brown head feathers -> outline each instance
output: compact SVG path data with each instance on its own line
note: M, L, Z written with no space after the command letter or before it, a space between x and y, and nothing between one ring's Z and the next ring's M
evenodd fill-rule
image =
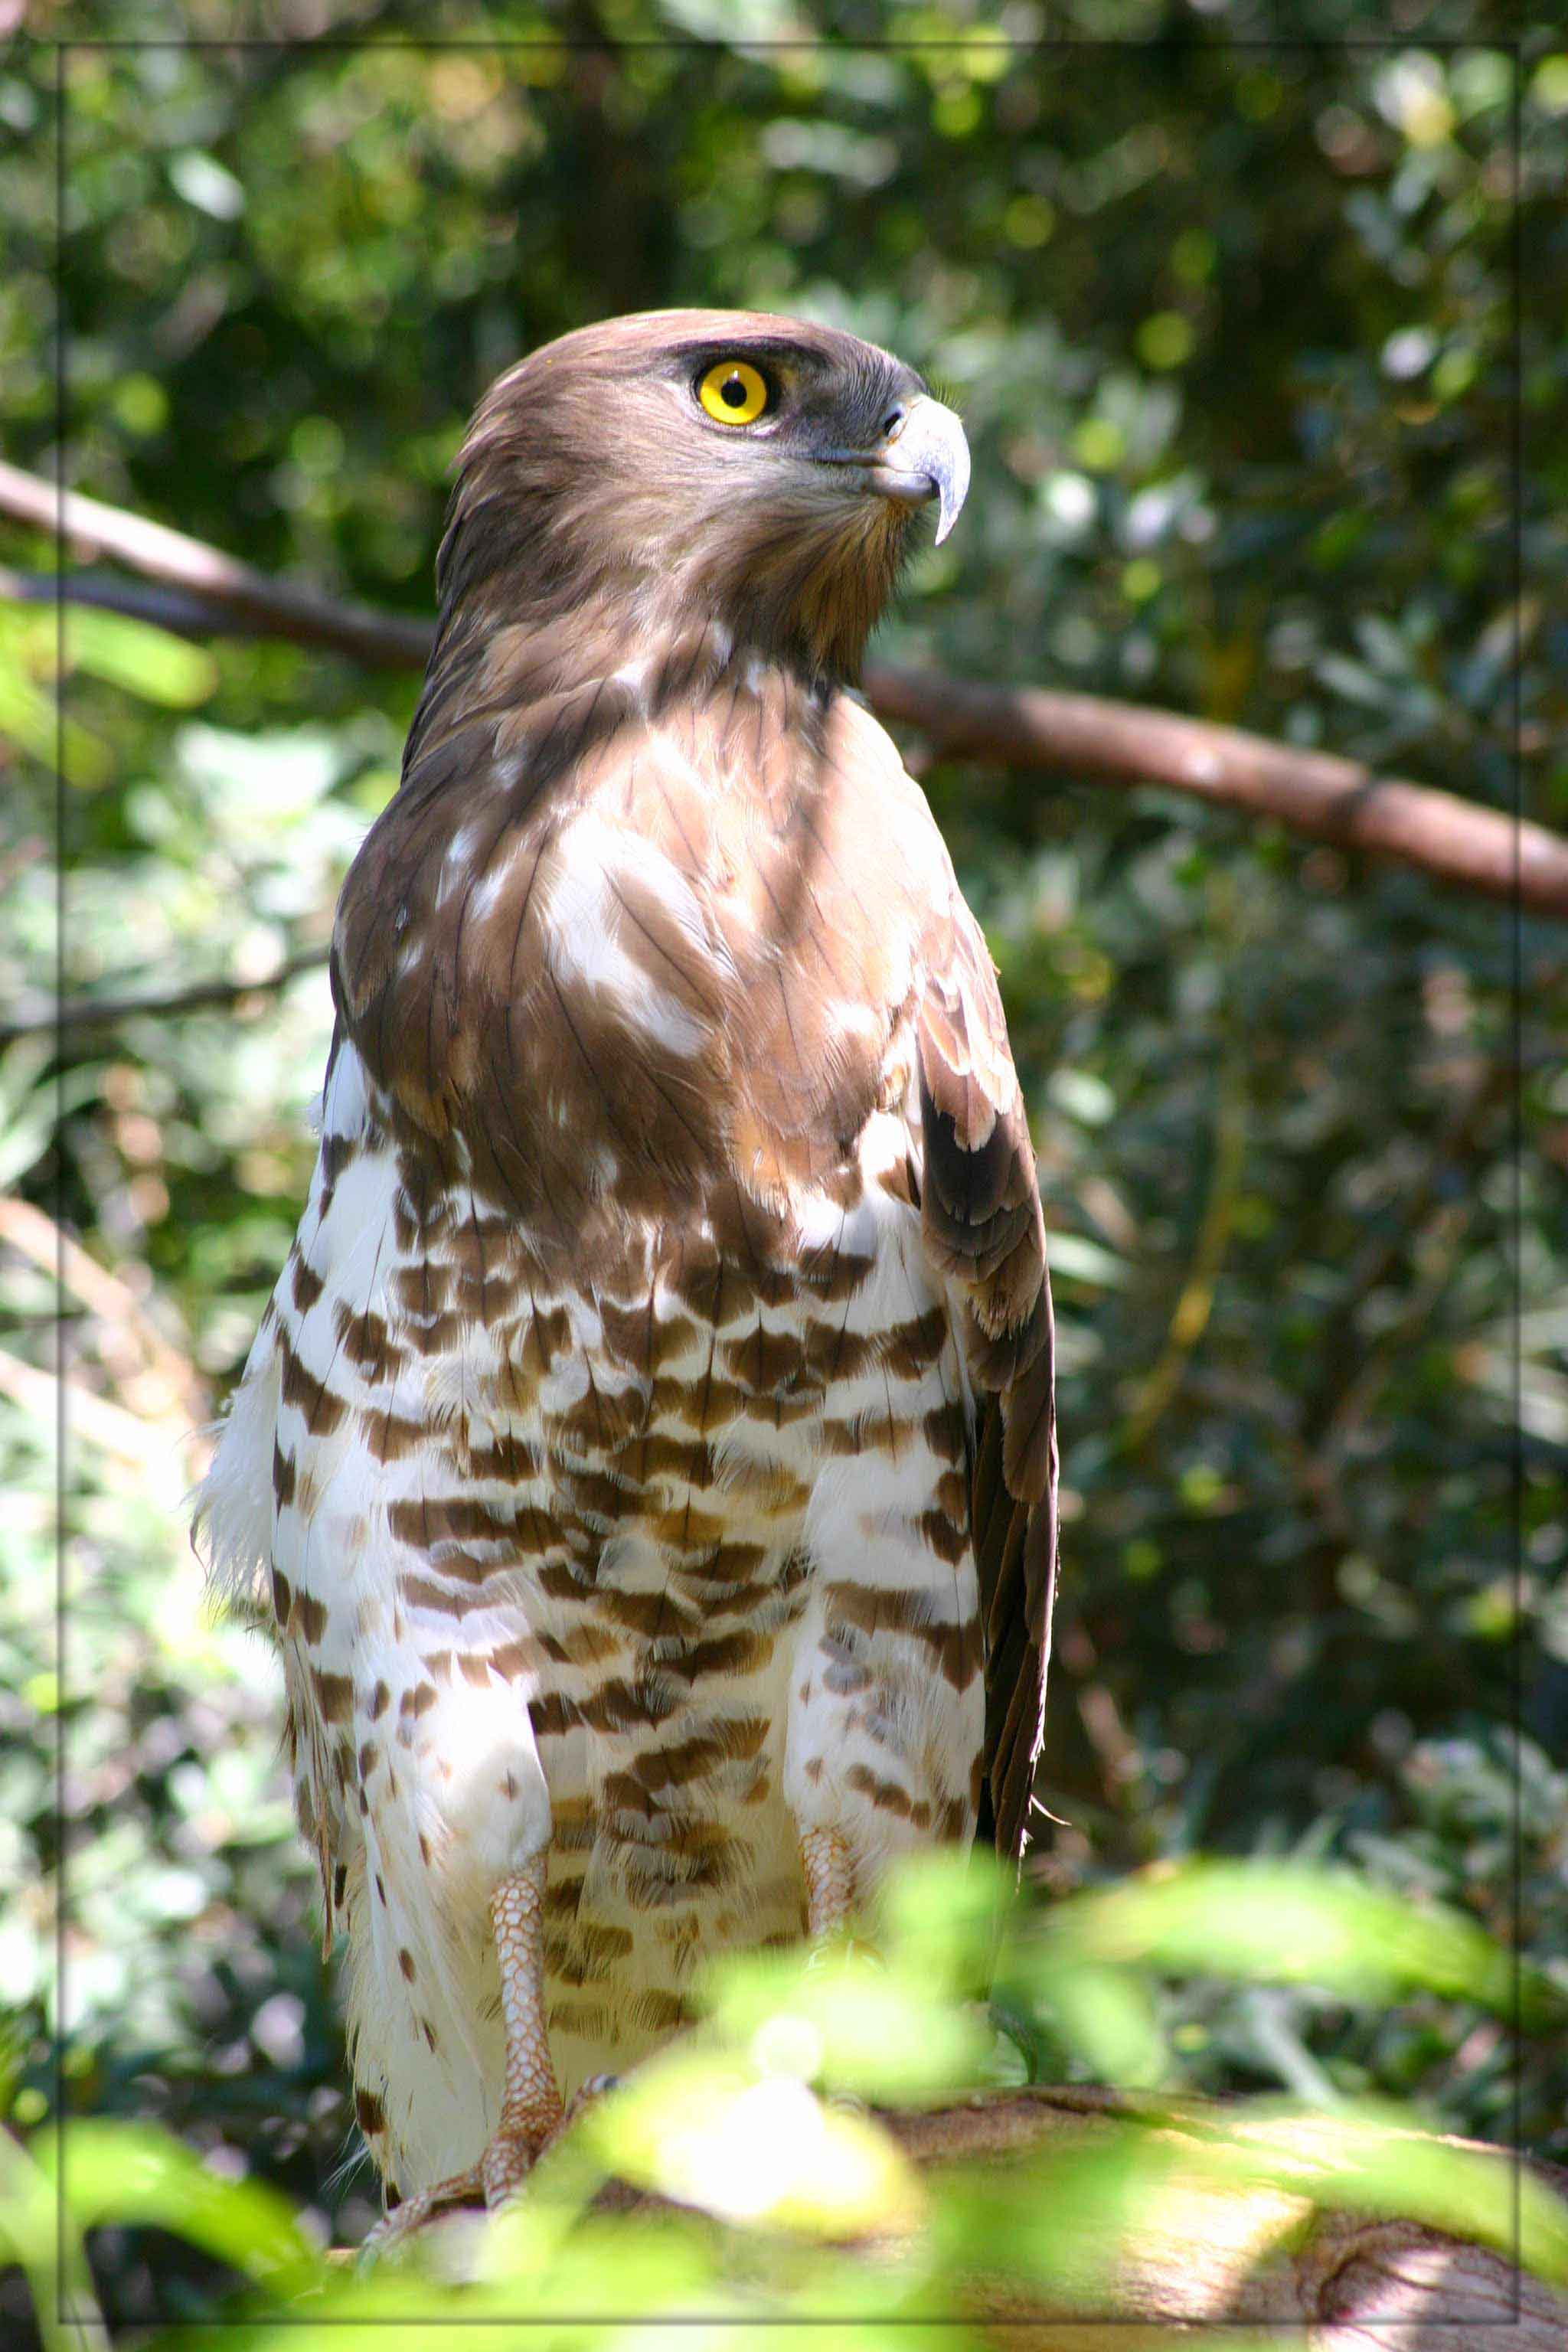
M914 507L937 483L900 496L889 459L913 406L948 417L914 371L885 352L836 330L762 313L679 310L633 315L584 328L534 352L503 375L481 402L463 449L437 575L443 607L489 605L495 617L544 630L570 615L575 643L605 631L634 635L705 619L733 634L736 649L785 663L812 678L851 677L893 584Z

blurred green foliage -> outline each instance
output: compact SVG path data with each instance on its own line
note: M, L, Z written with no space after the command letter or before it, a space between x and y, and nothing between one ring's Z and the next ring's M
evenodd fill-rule
M1374 25L1353 0L1298 0L1286 38L1261 0L1070 0L1055 9L574 0L565 8L287 0L252 13L279 47L179 47L234 30L218 0L98 0L92 29L140 46L74 49L64 68L66 464L73 486L325 589L425 613L450 457L476 396L518 352L594 315L686 300L794 309L872 335L933 373L965 414L975 478L961 530L918 557L879 650L973 676L1131 696L1343 753L1558 824L1567 810L1568 58L1481 0L1406 0ZM997 958L1034 1122L1058 1272L1068 1525L1037 1874L1058 1898L1191 1855L1333 1861L1412 1923L1446 1906L1562 1966L1568 1779L1568 1296L1561 935L1184 801L936 762L923 778ZM181 1518L205 1421L235 1377L302 1199L330 1013L317 971L274 993L0 1047L6 1224L0 1237L0 1468L8 1499L0 1630L0 1976L18 2123L36 2126L59 2087L71 2112L168 2125L209 2165L285 2187L315 2233L363 2231L371 2191L353 2168L336 2014L276 1754L278 1677L258 1642L205 1621ZM0 991L21 1006L51 989L62 851L67 992L107 996L253 980L322 941L353 845L392 787L417 681L278 643L193 646L123 616L0 604ZM1374 2010L1306 1937L1296 1970L1221 1968L1268 1945L1270 1918L1219 1870L1180 1962L1135 1982L1110 1943L1045 2011L1016 2010L1020 2068L1342 2101L1401 2095L1448 2126L1567 2156L1568 2063L1560 2032L1514 2045L1480 1964L1388 1971ZM54 352L55 58L22 43L0 59L0 384L12 459L45 474L58 461ZM57 1645L53 1237L29 1204L80 1238L66 1273L65 1602ZM0 562L47 572L47 539L5 526ZM51 771L56 677L66 688L61 831ZM56 1868L68 1849L71 1905L55 1976ZM1516 550L1510 458L1517 414L1526 460Z
M28 2152L0 2142L0 2253L15 2257L46 2332L56 2307L56 2192L65 2213L64 2305L83 2321L103 2235L161 2232L208 2263L212 2294L226 2287L225 2325L254 2347L336 2345L345 2324L418 2316L436 2342L471 2343L473 2326L524 2314L556 2344L592 2347L619 2339L624 2326L679 2319L719 2343L751 2343L768 2322L836 2326L845 2342L895 2342L910 2322L940 2322L963 2346L989 2340L972 2326L998 2290L1057 2308L1102 2310L1152 2238L1197 2227L1205 2200L1268 2198L1237 2273L1289 2250L1317 2211L1406 2219L1511 2255L1551 2284L1568 2287L1568 2207L1500 2156L1413 2137L1400 2116L1363 2106L1323 2117L1264 2098L1222 2111L1145 2098L1107 2127L1068 2127L1016 2152L1005 2167L959 2152L919 2168L899 2138L897 2111L914 2094L955 2095L1006 2084L1010 2072L969 1992L989 1972L1000 1876L941 1855L902 1869L882 1901L879 1953L782 1954L713 1964L702 2023L591 2106L535 2171L521 2204L494 2221L426 2236L353 2273L325 2261L285 2200L256 2181L217 2178L174 2137L131 2124L78 2122L63 2138L40 2131ZM1362 1891L1322 1872L1236 1867L1237 1904L1282 1905L1316 1950L1315 1979L1351 1997L1384 1971L1384 1925ZM1188 1919L1215 1919L1213 1875L1199 1869L1120 1891L1115 1957L1131 1987L1191 1962ZM1061 1977L1100 1966L1107 1898L1087 1895L1023 1922L1004 1968L1024 2006L1050 2006ZM1460 1918L1438 1913L1403 1925L1400 1975L1441 1994L1455 1950L1475 1948L1486 1974L1509 1975L1508 1958ZM1267 1951L1209 1948L1205 1964L1265 1978L1275 1971ZM679 2213L596 2204L611 2181L672 2202ZM1540 1984L1537 1995L1561 2022L1568 1997ZM867 2111L854 2095L870 2090L894 2113Z

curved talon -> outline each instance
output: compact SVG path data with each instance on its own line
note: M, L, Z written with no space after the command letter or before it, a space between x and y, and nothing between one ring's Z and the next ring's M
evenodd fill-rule
M361 2258L374 2258L417 2231L440 2212L468 2205L495 2212L519 2195L538 2159L555 2143L574 2118L591 2086L586 2085L545 2130L504 2119L477 2163L461 2173L408 2197L377 2223L361 2247Z
M861 2095L844 2089L837 2089L826 2094L825 2103L829 2111L861 2119L868 2117L872 2112L870 2102Z
M845 1926L830 1929L815 1938L808 1946L805 1962L805 1970L809 1974L836 1961L846 1958L868 1961L880 1969L886 1966L883 1955L871 1941Z
M383 2252L414 2234L439 2212L468 2205L477 2206L489 2202L482 2175L483 2162L404 2200L374 2226L358 2251L361 2263L374 2263Z

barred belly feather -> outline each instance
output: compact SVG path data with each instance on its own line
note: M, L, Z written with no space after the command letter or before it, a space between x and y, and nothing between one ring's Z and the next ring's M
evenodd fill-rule
M485 1898L515 1855L549 1842L548 2020L563 2089L654 2046L686 2020L691 1972L715 1948L794 1938L802 1927L801 1827L858 1812L867 1854L973 1833L984 1716L975 1570L967 1531L965 1385L947 1302L923 1264L918 1211L898 1192L906 1137L871 1127L853 1201L803 1198L789 1247L771 1269L726 1259L701 1219L642 1223L592 1288L549 1293L520 1231L458 1192L425 1192L400 1161L352 1046L336 1058L313 1193L224 1440L206 1514L217 1559L269 1562L301 1826L321 1859L328 1919L347 1928L358 2115L384 2170L405 2193L473 2161L495 2126L502 2075L499 2000ZM270 1483L274 1507L265 1538L226 1511L226 1498Z

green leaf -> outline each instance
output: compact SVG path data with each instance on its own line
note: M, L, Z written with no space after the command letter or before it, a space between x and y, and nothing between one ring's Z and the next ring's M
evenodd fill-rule
M68 665L163 708L184 710L198 707L215 693L219 677L216 660L206 649L136 618L107 612L71 608L66 615L65 651Z
M319 2252L300 2228L286 2197L258 2181L218 2179L190 2149L166 2134L135 2125L79 2120L37 2135L30 2145L43 2174L59 2184L72 2221L80 2231L106 2223L159 2228L197 2247L282 2297L299 2293L316 2283L321 2271Z
M869 2099L921 2105L983 2080L990 2049L990 2031L981 2010L951 2006L941 1987L892 1966L882 1967L868 1954L826 1949L810 1954L763 1952L731 1961L715 1972L705 1993L713 2031L763 2069L777 2067Z
M876 1946L889 1968L931 1996L957 2000L984 1998L990 1985L999 1925L1013 1894L1009 1876L991 1853L977 1850L968 1856L951 1847L910 1858L889 1873L878 1894Z
M113 756L105 741L67 714L61 720L53 693L39 682L55 677L56 625L52 614L41 615L30 607L21 612L0 609L0 743L8 743L52 772L58 757L63 760L67 778L77 788L95 789L108 782L114 771Z
M1053 1971L1065 1962L1114 1964L1158 1970L1329 1987L1358 2000L1426 1990L1511 2015L1516 1960L1478 1927L1453 1911L1424 1905L1341 1874L1266 1864L1203 1861L1137 1876L1115 1887L1074 1897L1018 1928L1014 1958L1037 1986L1048 1989ZM1568 2006L1542 1972L1521 1966L1526 2020L1535 2024L1563 2015Z
M109 2340L95 2306L91 2280L79 2231L68 2212L62 2222L51 2178L11 2137L0 2133L0 2269L14 2260L26 2279L37 2327L47 2352L61 2352L82 2342L87 2330L96 2330L95 2342ZM61 2320L61 2309L69 2309L78 2324L68 2331Z
M917 2177L890 2137L868 2118L826 2105L796 2075L764 2073L737 2058L678 2049L644 2065L616 2095L584 2119L584 2130L618 2177L733 2221L841 2238L855 2238L912 2227L924 2204Z
M1047 1252L1051 1274L1100 1288L1126 1288L1131 1278L1131 1269L1127 1262L1104 1246L1079 1234L1052 1231L1047 1237Z
M1152 1998L1135 1971L1114 1968L1058 1966L1035 1986L1036 2016L1080 2058L1093 2079L1128 2088L1155 2086L1166 2080L1170 2064Z

